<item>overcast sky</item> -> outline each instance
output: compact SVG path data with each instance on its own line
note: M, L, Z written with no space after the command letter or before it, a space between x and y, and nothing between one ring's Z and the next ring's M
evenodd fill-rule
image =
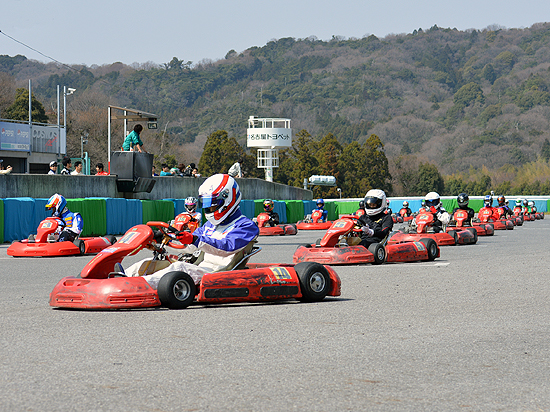
M0 55L24 55L31 59L47 62L51 60L11 39L7 35L60 62L70 64L102 65L120 61L126 64L152 62L159 64L169 62L173 57L196 63L204 59L219 60L233 49L239 53L252 46L262 46L271 40L285 37L304 38L315 36L321 40L330 40L333 35L358 38L372 34L381 38L389 34L411 33L416 28L428 29L435 24L443 28L482 29L495 24L509 28L526 28L536 23L550 21L550 0L519 1L515 0L465 0L461 1L409 0L366 1L362 0L281 0L277 1L251 0L220 1L216 0L183 1L179 0L134 1L100 0L87 1L77 0L4 0L1 8L0 31Z

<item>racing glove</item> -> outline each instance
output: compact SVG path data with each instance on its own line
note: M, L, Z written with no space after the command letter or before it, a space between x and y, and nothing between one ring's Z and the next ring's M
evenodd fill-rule
M195 236L189 232L185 231L181 231L176 233L176 236L177 240L183 244L192 244L196 240L196 236Z
M361 227L362 232L369 236L373 236L374 234L374 230L370 228L368 224L364 224L366 225Z
M434 214L438 212L436 208L434 206L430 206L429 210L433 213L434 213Z

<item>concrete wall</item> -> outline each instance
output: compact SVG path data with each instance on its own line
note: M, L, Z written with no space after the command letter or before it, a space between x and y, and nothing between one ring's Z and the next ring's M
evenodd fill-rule
M198 188L206 178L178 177L155 177L156 183L151 193L122 193L117 191L116 176L78 176L15 174L6 175L0 175L0 198L22 197L43 198L48 198L55 193L59 193L68 198L75 198L94 197L148 199L153 200L174 198L181 199L190 196L197 196ZM237 179L244 199L259 199L270 198L278 200L312 200L312 191L265 181L260 179L250 179Z

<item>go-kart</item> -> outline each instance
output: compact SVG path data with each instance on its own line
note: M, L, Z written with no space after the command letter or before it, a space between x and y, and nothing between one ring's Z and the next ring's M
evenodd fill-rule
M493 224L495 230L514 230L514 223L509 219L505 219L499 218L498 211L493 210L496 208L488 207L484 207L479 210L477 218L479 219L479 222L475 222L484 224L489 223Z
M56 217L48 217L39 224L36 236L32 236L28 239L13 242L6 251L9 256L20 257L27 257L38 256L49 257L74 255L95 254L106 248L116 242L116 237L111 235L99 237L78 237L73 241L66 241L58 242L57 240L65 225L63 221Z
M523 219L515 215L512 215L508 217L504 208L505 207L498 207L497 209L497 213L499 220L511 220L515 227L516 226L522 226L523 224Z
M406 208L402 208L399 210L399 214L402 218L404 222L406 222L414 219L415 215L416 214L412 214L408 216L407 215L408 211Z
M423 238L430 238L436 241L438 246L454 245L461 244L461 245L477 243L477 231L473 227L467 228L457 228L447 231L438 232L434 225L434 214L423 210L410 223L409 227L399 231L390 238L388 244L410 241L417 241Z
M328 229L332 225L333 221L325 221L327 222L322 221L323 214L323 210L313 210L311 215L307 215L303 221L297 222L296 227L300 230L324 230Z
M386 238L380 243L371 244L368 249L358 243L361 241L361 230L357 223L357 216L351 215L346 215L335 221L322 238L315 244L308 244L299 246L293 256L293 263L308 262L318 262L332 265L347 264L358 264L369 263L380 264L386 262L409 262L433 260L441 255L435 240L423 237L415 241L388 244ZM390 238L392 234L387 236Z
M396 214L392 213L392 219L394 223L402 223L404 222L404 218L400 214Z
M262 236L287 235L297 235L297 228L295 224L280 224L272 226L269 222L270 217L267 213L263 212L256 217L256 222L259 228L259 235Z
M184 212L177 215L171 225L179 231L184 231L184 230L188 231L192 233L199 227L201 223L190 214L188 212Z
M101 252L84 267L79 277L64 277L54 288L50 295L50 305L54 307L85 309L118 309L156 307L162 306L174 309L184 309L194 302L203 303L260 302L290 299L297 299L308 302L322 301L326 296L341 296L341 280L333 269L318 263L305 262L297 265L289 264L248 264L249 257L262 250L252 242L242 251L236 254L232 262L222 271L205 274L197 286L189 274L179 271L170 272L161 277L156 290L152 288L143 276L129 277L111 271L116 263L120 263L124 257L132 255L145 248L153 251L153 260L145 262L139 270L139 274L151 274L166 268L175 261L182 260L192 263L191 258L197 259L195 255L173 255L167 253L166 247L171 245L174 240L173 233L176 229L163 222L148 222L148 225L138 225L128 230L118 242ZM162 240L157 243L158 238L151 228L156 226L162 234Z
M477 236L490 236L494 235L494 226L490 223L475 223L471 225L467 224L468 214L467 210L457 209L454 213L451 220L446 228L447 233L448 232L457 228L473 228L476 230Z

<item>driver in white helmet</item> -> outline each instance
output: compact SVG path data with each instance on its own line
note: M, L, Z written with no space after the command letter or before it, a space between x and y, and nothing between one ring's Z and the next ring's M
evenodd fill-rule
M433 213L434 217L434 221L433 226L437 233L438 232L444 231L443 226L447 225L450 221L450 217L449 213L445 210L441 203L440 197L437 192L429 192L425 197L425 207L426 211Z
M190 196L185 199L184 205L186 210L187 211L185 212L191 216L191 221L196 221L201 222L202 220L202 214L196 210L198 202L197 198L193 197L194 196Z
M183 231L176 234L178 241L189 246L182 250L186 253L192 253L199 250L204 252L203 260L197 265L180 261L173 263L165 269L143 277L155 289L163 275L172 271L183 271L189 274L198 285L204 274L219 271L230 263L234 255L243 249L252 241L256 239L259 233L259 228L253 221L242 214L239 208L239 204L241 200L241 192L235 179L227 174L217 174L206 179L199 188L199 202L208 222L191 233ZM127 268L125 275L130 276L138 276L143 260Z
M358 222L362 229L361 240L359 244L367 248L371 244L381 242L391 231L393 227L393 220L390 213L388 213L386 196L384 191L379 189L371 189L366 194L364 199L365 209L365 214L359 217Z

